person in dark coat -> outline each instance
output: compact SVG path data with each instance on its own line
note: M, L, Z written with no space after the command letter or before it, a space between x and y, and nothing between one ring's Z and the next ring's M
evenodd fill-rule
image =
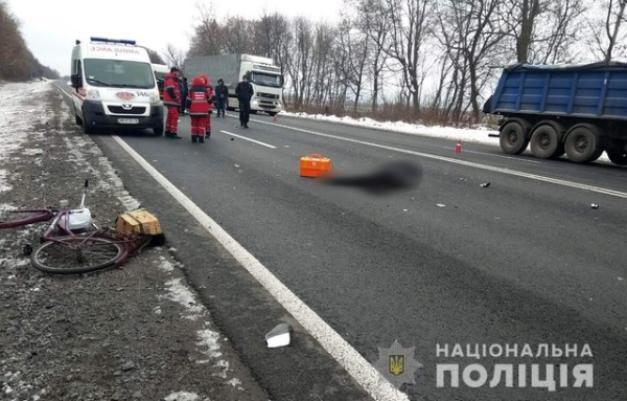
M225 118L225 110L228 106L228 89L224 83L223 79L218 79L218 84L215 88L216 107L217 111L217 116L220 117Z
M250 84L248 75L244 75L243 80L239 82L236 88L235 93L238 99L240 112L240 119L241 127L248 128L249 117L250 113L250 102L254 92L252 85Z
M186 77L182 77L180 81L180 85L181 99L182 99L181 104L181 114L185 114L187 106L186 102L188 91L188 84L187 79Z

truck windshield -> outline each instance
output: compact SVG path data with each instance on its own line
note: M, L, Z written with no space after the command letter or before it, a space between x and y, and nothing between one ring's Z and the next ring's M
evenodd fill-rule
M90 85L104 87L116 87L149 89L155 87L154 74L150 64L146 63L122 60L90 59L85 59L84 64L86 80Z
M283 80L281 75L265 73L257 72L252 72L251 77L251 82L257 85L273 87L279 88L282 87Z

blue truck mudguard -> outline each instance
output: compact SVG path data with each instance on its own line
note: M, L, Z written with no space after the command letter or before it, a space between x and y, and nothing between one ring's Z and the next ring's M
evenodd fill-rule
M604 150L615 164L627 165L627 64L614 62L582 65L541 66L518 64L504 68L495 92L482 107L485 113L503 116L500 132L501 149L508 154L520 154L530 143L531 153L540 158L554 158L566 153L569 159L576 162L587 162L596 160Z

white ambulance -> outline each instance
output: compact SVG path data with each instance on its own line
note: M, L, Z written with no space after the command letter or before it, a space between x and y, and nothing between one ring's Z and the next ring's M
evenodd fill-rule
M149 128L157 135L162 135L164 126L163 106L159 96L159 91L148 53L143 47L136 46L135 41L92 37L89 43L76 42L72 52L71 79L73 107L77 124L82 125L85 133L91 133L99 129L118 129L123 127L140 129Z

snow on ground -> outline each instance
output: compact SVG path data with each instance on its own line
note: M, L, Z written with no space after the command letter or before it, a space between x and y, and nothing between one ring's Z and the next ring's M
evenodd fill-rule
M330 122L385 131L398 132L406 134L431 137L465 142L478 143L499 147L499 139L488 135L493 134L498 134L498 131L490 129L486 127L472 128L462 128L442 126L428 126L421 124L413 124L400 121L377 121L367 117L356 119L348 116L340 117L333 115L314 114L302 113L282 112L281 115L291 117ZM597 161L607 163L611 163L605 152Z
M484 127L476 128L463 128L440 126L428 126L420 124L413 124L400 121L377 121L367 117L356 119L348 116L340 117L333 115L282 112L281 115L292 117L331 122L379 130L398 132L408 134L456 140L494 145L498 146L499 141L498 138L491 138L488 134L498 134L498 131L488 129Z
M12 190L12 186L8 184L8 174L7 170L3 169L0 169L0 192L5 192L10 191Z
M195 320L199 318L204 311L203 307L196 300L194 295L188 287L183 283L181 278L177 278L166 282L167 298L179 304L185 308L187 312L184 318Z
M201 401L200 396L199 398L198 394L184 391L180 391L178 392L172 393L165 397L164 400L167 401Z
M219 373L213 375L224 379L228 378L231 371L229 362L223 358L223 354L220 343L221 337L219 333L213 329L209 319L209 311L198 301L196 296L189 287L185 284L181 278L173 278L165 283L166 295L163 297L182 306L185 311L184 318L192 320L204 319L203 328L196 331L197 340L196 345L198 350L207 358L196 360L197 364L207 364L212 363L212 366L219 369ZM161 256L158 263L161 270L169 274L173 274L174 270L173 264ZM152 311L157 314L161 314L161 307ZM234 385L239 391L244 389L239 385ZM241 383L236 377L231 379Z

